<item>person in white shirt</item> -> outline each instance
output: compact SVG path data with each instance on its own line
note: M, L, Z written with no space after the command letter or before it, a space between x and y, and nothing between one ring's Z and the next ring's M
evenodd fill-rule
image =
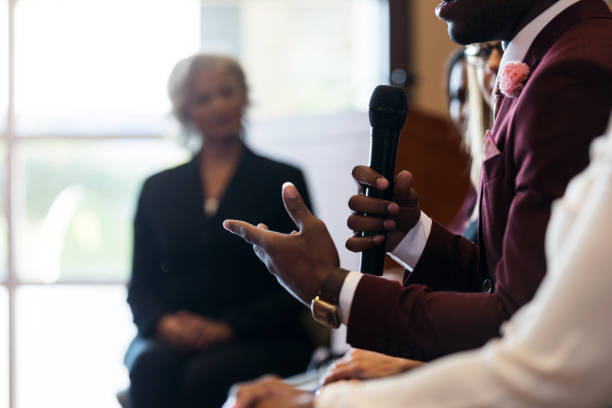
M503 338L492 340L482 348L449 356L409 373L383 379L360 382L340 382L322 388L317 395L297 390L273 377L241 387L237 393L237 399L228 401L225 407L303 407L330 408L386 406L391 408L410 407L600 407L612 405L612 314L612 254L610 245L612 234L612 115L607 135L596 140L591 147L591 164L571 181L563 198L555 202L546 237L546 252L549 269L533 300L517 312L502 328Z

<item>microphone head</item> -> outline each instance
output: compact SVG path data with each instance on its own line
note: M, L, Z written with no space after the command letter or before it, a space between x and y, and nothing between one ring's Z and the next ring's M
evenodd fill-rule
M405 121L407 112L407 105L405 93L402 88L386 85L380 85L375 88L372 94L369 105L369 120L372 127L397 129L401 129Z

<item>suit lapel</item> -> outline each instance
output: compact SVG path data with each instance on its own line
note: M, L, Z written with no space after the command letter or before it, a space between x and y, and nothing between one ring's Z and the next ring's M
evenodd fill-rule
M566 9L551 21L537 36L529 48L523 60L529 67L532 75L553 45L570 27L583 20L596 19L611 19L610 11L602 0L582 0ZM493 129L496 145L502 153L511 155L511 152L504 152L508 132L511 127L510 121L514 120L515 104L520 102L520 95L515 98L498 95L496 99L496 116ZM482 220L484 219L483 206L485 200L483 192L483 183L480 187L478 232L480 245L485 245L485 233ZM482 264L487 265L486 259ZM486 255L486 251L480 253Z
M610 11L602 0L583 0L569 7L552 20L538 35L530 47L523 61L529 66L532 72L537 67L541 60L554 43L572 26L580 21L597 18L610 18Z
M557 16L538 34L529 48L523 60L529 67L531 74L536 70L540 62L554 43L573 25L583 20L597 18L610 18L610 11L602 0L582 0L566 9ZM494 133L498 138L506 135L499 135L499 128L506 115L512 111L511 107L516 103L520 96L513 98L503 96L496 85L494 93L495 102L494 109L495 116L494 129Z

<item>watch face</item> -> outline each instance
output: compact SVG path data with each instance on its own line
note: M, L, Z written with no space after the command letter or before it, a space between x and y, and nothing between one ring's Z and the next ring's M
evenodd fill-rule
M311 310L314 320L323 325L334 328L338 328L341 324L339 312L338 307L322 300L317 296L311 303Z

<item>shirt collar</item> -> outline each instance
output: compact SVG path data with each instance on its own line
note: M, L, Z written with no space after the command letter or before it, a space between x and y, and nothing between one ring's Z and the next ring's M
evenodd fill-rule
M566 9L581 0L559 0L526 25L506 46L504 52L500 65L501 66L511 61L522 61L527 53L529 48L539 33L557 16Z

